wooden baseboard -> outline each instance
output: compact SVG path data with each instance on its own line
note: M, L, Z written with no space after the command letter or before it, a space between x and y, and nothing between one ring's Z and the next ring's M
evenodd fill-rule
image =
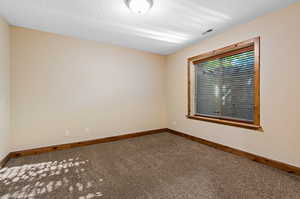
M190 140L198 142L223 151L227 152L247 158L253 161L267 165L290 173L294 173L295 174L300 175L300 168L281 162L273 160L263 157L233 148L220 144L216 143L200 138L193 136L177 131L169 129L168 128L168 132L172 134L186 138Z
M10 153L4 157L0 162L0 169L4 167L9 160L10 158L11 153L10 155Z
M12 152L9 157L11 158L15 158L23 156L33 155L43 153L67 149L71 148L84 146L102 143L117 141L125 139L137 137L147 135L160 133L165 132L169 129L163 128L165 129L159 129L146 131L138 132L127 134L116 136L92 140L77 142L65 144L51 146L38 148L26 150Z
M98 139L72 143L39 148L19 151L13 152L7 155L0 163L0 168L4 167L10 158L14 158L24 156L32 155L49 152L58 150L62 150L72 148L84 146L96 144L116 141L126 139L147 135L156 134L166 132L189 139L190 140L198 142L223 151L227 152L247 158L253 161L267 165L287 172L296 174L300 176L300 168L281 162L273 160L253 154L216 143L200 138L193 136L177 131L170 129L165 128L163 129L159 129L139 132L122 135Z

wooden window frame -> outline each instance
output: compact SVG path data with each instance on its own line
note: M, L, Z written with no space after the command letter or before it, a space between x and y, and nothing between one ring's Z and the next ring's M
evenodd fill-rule
M228 125L258 130L261 129L260 120L260 36L252 39L234 44L220 49L215 50L196 56L188 58L187 63L188 61L188 111L187 118L196 120L200 120ZM199 64L199 63L211 60L245 52L250 50L254 50L254 69L253 100L253 122L245 122L237 120L227 119L220 118L211 116L211 117L192 114L192 103L194 91L192 91L191 84L191 68L193 64Z

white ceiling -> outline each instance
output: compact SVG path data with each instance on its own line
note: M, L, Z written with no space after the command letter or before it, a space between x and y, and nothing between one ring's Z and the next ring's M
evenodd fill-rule
M169 54L195 41L201 40L210 35L215 34L231 26L245 22L265 13L285 6L299 0L153 0L154 4L150 12L144 15L137 15L129 11L123 0L0 0L0 15L4 16L10 24L18 26L71 36L129 47L161 54ZM202 37L202 33L211 28L215 28L214 32Z

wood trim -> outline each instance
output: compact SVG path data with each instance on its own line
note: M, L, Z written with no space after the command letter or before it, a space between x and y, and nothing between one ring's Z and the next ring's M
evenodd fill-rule
M257 130L263 128L259 125L257 125L249 123L236 121L223 119L214 118L210 117L198 116L197 115L191 116L187 115L187 118L197 120L206 121L216 123L223 124L227 125L240 127L242 128L253 129Z
M190 135L177 131L168 128L168 132L175 135L183 137L187 139L207 145L214 148L240 156L251 160L262 164L266 165L291 173L295 174L300 175L300 168L295 166L290 165L282 162L277 161L267 158L250 153L240 150L230 147L220 144L210 141L200 138Z
M103 143L117 141L136 137L154 134L162 133L167 131L166 127L163 129L159 129L146 131L138 132L127 134L110 137L103 138L85 141L71 143L58 145L51 146L38 148L26 150L16 151L11 153L9 157L11 158L15 158L23 156L35 155L37 154L55 151L60 150L68 149L78 147Z
M211 122L228 125L257 130L261 129L260 120L260 37L255 37L257 38L250 39L246 41L241 42L219 49L212 51L196 56L188 58L187 62L188 62L187 72L188 78L187 77L188 82L187 87L188 85L188 105L187 118L191 119ZM191 88L191 63L196 64L206 61L222 57L227 56L249 51L254 50L255 61L254 62L254 74L253 97L253 122L249 123L247 122L237 121L229 119L217 118L213 118L202 116L192 114L192 102L191 104L192 96L191 98L192 93Z
M235 50L230 51L225 53L220 54L209 57L202 59L200 59L192 62L195 64L197 64L205 62L212 60L221 58L229 56L231 56L242 53L250 51L253 51L254 49L254 44L253 42L250 46L242 48Z
M260 37L256 37L256 38L251 39L241 42L236 43L219 49L207 52L200 55L195 56L188 58L189 63L190 62L193 62L198 60L203 59L214 56L221 54L227 53L227 52L236 50L247 47L253 45L254 42Z
M191 87L190 72L190 61L188 61L187 76L188 74L188 85L187 83L188 89L187 87L188 93L188 115L192 114L191 113Z
M254 39L254 53L255 57L254 64L254 81L255 81L253 86L254 94L253 98L254 106L254 116L253 120L255 125L260 125L260 39L259 37Z
M0 169L4 167L9 160L10 158L11 153L10 155L10 153L4 157L0 162Z

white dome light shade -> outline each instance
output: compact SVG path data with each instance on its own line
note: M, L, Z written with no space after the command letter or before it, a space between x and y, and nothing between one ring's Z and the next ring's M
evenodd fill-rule
M150 10L153 4L153 1L151 0L125 0L125 2L128 8L133 12L139 14L144 14Z

